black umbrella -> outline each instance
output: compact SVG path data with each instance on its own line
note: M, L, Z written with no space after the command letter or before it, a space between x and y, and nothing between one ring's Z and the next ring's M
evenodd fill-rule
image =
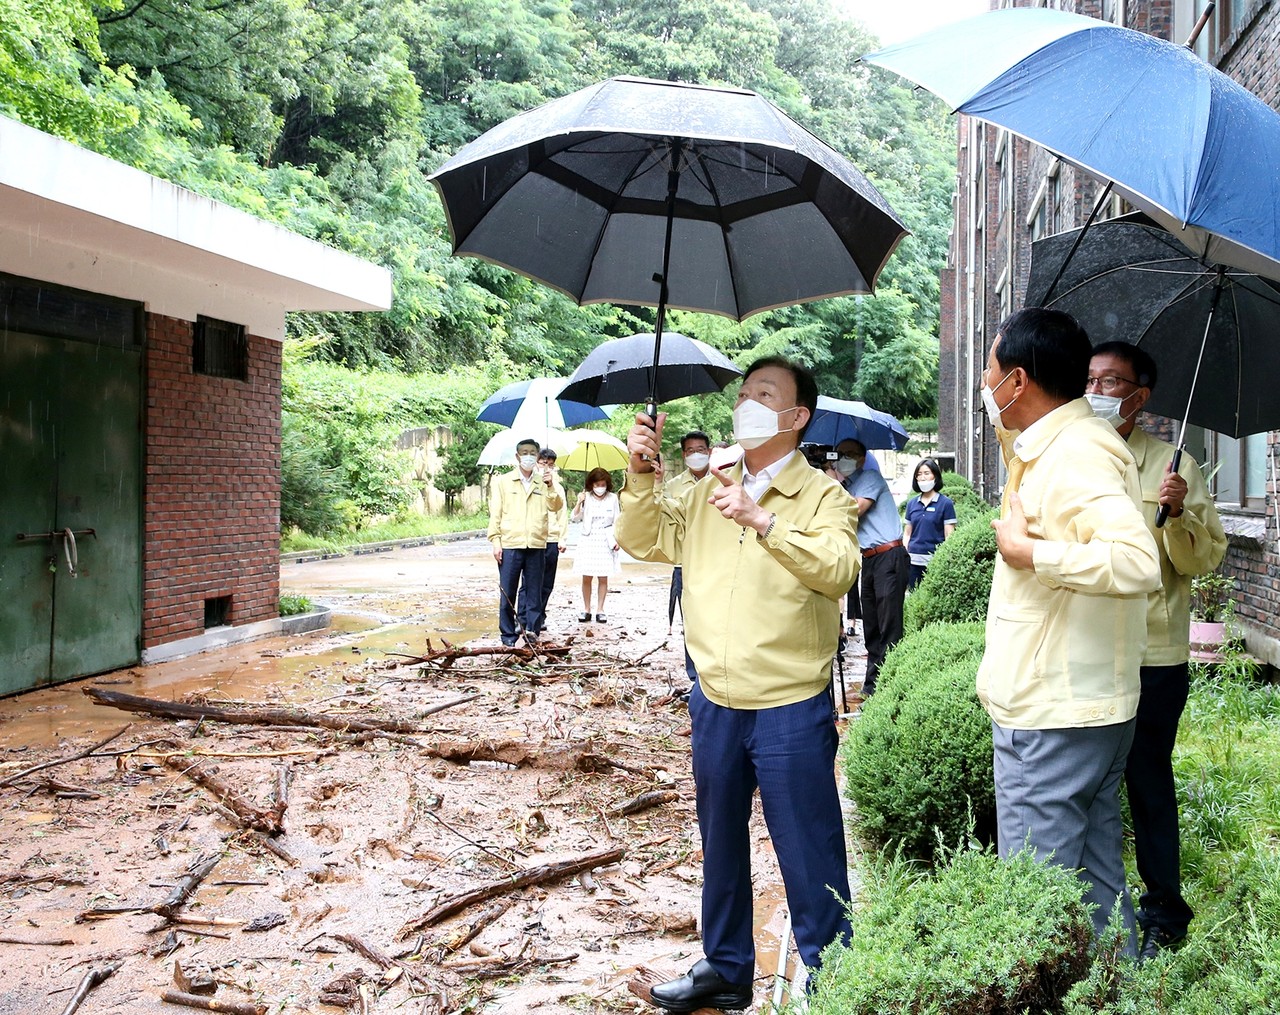
M656 404L689 395L719 391L743 373L729 358L707 344L679 333L668 332L663 337L656 377L654 371L656 336L650 332L606 341L590 353L577 368L561 391L560 397L597 406L643 402L651 398Z
M741 320L760 311L826 297L871 292L887 259L907 231L882 196L858 169L754 92L624 77L602 81L505 121L467 145L430 177L444 202L455 254L482 257L556 288L581 303L612 302L657 306L655 353L660 352L666 307L710 312Z
M1178 467L1187 422L1235 437L1280 428L1280 283L1237 269L1204 261L1165 230L1127 218L1094 224L1077 247L1078 229L1035 241L1026 298L1027 306L1043 305L1071 313L1085 329L1094 345L1116 339L1143 347L1160 366L1160 382L1146 406L1150 411L1183 420L1173 467Z

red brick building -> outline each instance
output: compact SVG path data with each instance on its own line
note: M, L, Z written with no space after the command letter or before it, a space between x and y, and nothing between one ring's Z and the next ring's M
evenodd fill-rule
M958 172L949 260L941 278L939 446L955 454L957 472L970 477L989 500L995 497L1003 480L997 446L978 399L980 377L999 321L1021 305L1029 271L1031 242L1038 237L1083 225L1103 185L1055 159L1041 148L972 118L960 116L958 126ZM1236 614L1251 652L1273 665L1280 665L1280 545L1276 498L1280 435L1274 432L1235 439L1189 427L1188 448L1195 457L1215 469L1212 487L1231 542L1224 568L1237 578ZM1280 110L1280 5L1267 0L1221 0L1195 47L1199 55ZM1098 18L1180 43L1188 38L1205 5L1204 0L993 0L992 7L1051 6ZM1151 416L1142 423L1172 438L1172 422ZM1119 214L1129 209L1113 199L1104 215ZM1280 209L1260 208L1259 214L1280 215Z
M0 693L187 653L278 630L281 342L288 310L379 310L391 305L390 272L10 120L0 118Z

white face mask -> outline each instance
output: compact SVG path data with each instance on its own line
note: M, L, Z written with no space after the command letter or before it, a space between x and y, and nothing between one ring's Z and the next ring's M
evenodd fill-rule
M841 457L837 460L836 467L836 471L841 475L847 477L853 474L858 469L857 458L853 457Z
M607 485L596 485L593 489L594 494L599 497L603 497L607 491Z
M1118 428L1126 422L1126 418L1120 410L1124 399L1118 396L1112 396L1099 393L1088 393L1084 396L1089 403L1095 415L1105 420Z
M935 487L935 481L931 476L926 479L917 479L917 485L921 493L928 493L933 491Z
M992 425L998 429L1005 429L1004 424L1000 414L1014 404L1019 396L1015 396L1007 405L1002 408L997 405L994 394L1013 374L1009 372L994 389L990 388L984 383L980 391L980 395L987 415Z
M696 452L685 456L684 460L687 468L695 472L700 472L708 468L710 461L710 453Z
M751 398L740 403L733 411L733 429L735 440L745 449L753 449L762 445L780 432L787 432L779 429L778 420L780 413ZM780 412L790 411L785 409Z
M521 469L527 472L531 471L534 467L536 463L536 455L521 455L518 460Z

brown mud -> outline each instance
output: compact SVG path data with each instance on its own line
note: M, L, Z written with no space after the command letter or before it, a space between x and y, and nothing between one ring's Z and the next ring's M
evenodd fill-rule
M121 671L0 701L0 782L129 729L88 758L43 769L0 789L0 1012L62 1011L90 970L118 960L121 967L87 993L79 1012L182 1012L160 996L175 985L174 964L211 971L220 1000L259 1003L274 1014L338 1011L601 1013L655 1011L626 989L637 965L681 973L697 959L700 863L685 708L673 695L686 688L679 616L667 635L668 568L629 562L611 584L607 624L578 624L579 582L563 558L544 636L568 652L528 663L481 655L444 666L411 663L443 643L496 646L496 569L484 541L470 541L283 567L282 589L332 606L334 626L317 634L261 641L179 661ZM160 699L416 721L421 731L406 740L312 728L281 728L146 718L93 703L84 686ZM754 1011L768 1011L784 918L780 881L758 805L753 825L758 981ZM269 808L285 783L288 804L275 852L184 770L216 766L216 777L256 807ZM621 847L621 860L513 890L507 885L523 873ZM192 865L214 853L220 858L170 920L162 904ZM436 907L483 887L494 894L423 925ZM519 767L488 758L504 743L521 746ZM624 805L657 790L656 805L624 815ZM859 684L861 659L845 658L849 692ZM428 715L430 709L473 694L476 698ZM127 906L151 912L85 913Z

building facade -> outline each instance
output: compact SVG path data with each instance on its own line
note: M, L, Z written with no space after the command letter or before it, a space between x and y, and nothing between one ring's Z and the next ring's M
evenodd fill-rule
M375 310L390 307L391 279L388 271L0 116L0 694L180 655L278 630L281 388L281 345L288 310Z
M1000 320L1023 305L1033 241L1042 236L1082 226L1106 184L1056 159L1045 150L992 125L962 115L958 118L957 185L953 200L953 226L948 261L941 278L939 431L941 450L954 452L957 471L971 479L989 501L997 497L1004 478L995 437L983 414L978 394L983 370ZM1187 450L1204 464L1231 543L1223 569L1237 579L1235 613L1249 651L1274 666L1280 666L1280 522L1276 503L1280 434L1274 431L1236 439L1190 427ZM1252 91L1273 108L1280 109L1280 5L1269 0L1220 0L1194 45L1198 55ZM1207 3L1198 0L993 0L992 7L1050 6L1091 16L1179 43L1188 39ZM1177 433L1176 422L1148 415L1139 424L1172 441ZM1132 210L1112 197L1098 215L1103 219ZM1260 208L1259 214L1280 215L1280 209Z

